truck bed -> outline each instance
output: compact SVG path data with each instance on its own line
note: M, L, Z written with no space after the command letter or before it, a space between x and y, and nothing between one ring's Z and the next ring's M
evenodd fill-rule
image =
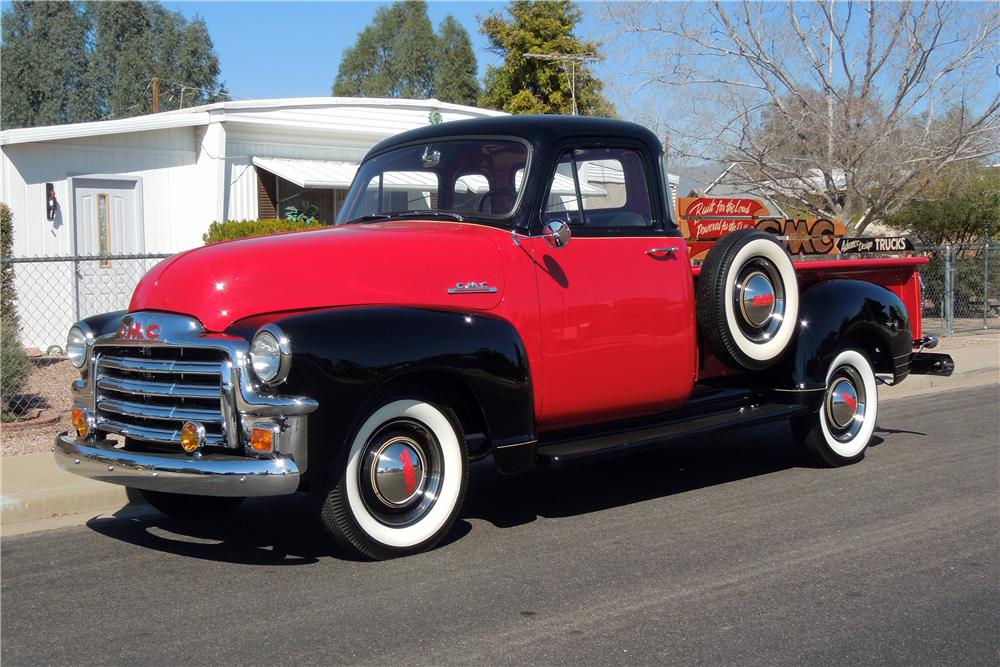
M922 336L921 317L922 291L917 267L927 264L929 260L925 257L907 257L901 258L845 259L821 260L805 260L793 261L799 280L800 288L804 290L816 282L831 279L850 279L866 281L885 287L897 295L906 306L911 318L911 326L913 338L918 339ZM691 272L696 279L700 275L701 265L694 265Z

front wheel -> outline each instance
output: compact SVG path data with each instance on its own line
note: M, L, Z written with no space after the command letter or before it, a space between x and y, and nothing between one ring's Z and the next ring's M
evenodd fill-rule
M372 411L357 430L334 468L329 487L322 500L321 519L325 528L340 545L364 557L379 560L417 553L433 547L450 529L460 510L467 488L467 455L464 434L453 411L418 399L400 398L386 402Z
M833 467L854 463L863 458L874 431L878 405L878 399L875 375L868 357L858 350L848 349L840 352L834 359L828 371L822 405L818 413L797 418L792 423L793 433L801 445L821 464Z

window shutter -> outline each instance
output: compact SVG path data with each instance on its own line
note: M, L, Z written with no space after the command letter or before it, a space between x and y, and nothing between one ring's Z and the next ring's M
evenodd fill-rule
M276 181L277 177L273 174L260 168L255 167L257 175L257 185L258 219L273 219L277 217L275 205L276 195Z

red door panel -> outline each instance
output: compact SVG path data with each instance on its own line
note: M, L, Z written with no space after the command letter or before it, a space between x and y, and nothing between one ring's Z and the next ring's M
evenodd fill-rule
M682 405L690 395L696 375L695 332L692 285L684 241L673 236L574 238L565 247L554 249L542 237L524 240L535 259L541 316L542 366L537 388L542 395L539 431L543 431L654 413ZM650 256L648 249L676 246L677 253Z

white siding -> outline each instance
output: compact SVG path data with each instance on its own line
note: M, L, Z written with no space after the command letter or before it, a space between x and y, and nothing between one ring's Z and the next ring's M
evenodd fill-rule
M199 244L204 225L197 198L189 196L195 177L189 166L196 162L193 131L190 127L165 130L3 146L3 177L2 198L14 211L14 256L20 257L68 255L73 253L73 235L71 177L98 174L133 176L142 181L146 252L173 252ZM59 207L54 221L47 220L45 213L45 185L48 181L54 184Z

